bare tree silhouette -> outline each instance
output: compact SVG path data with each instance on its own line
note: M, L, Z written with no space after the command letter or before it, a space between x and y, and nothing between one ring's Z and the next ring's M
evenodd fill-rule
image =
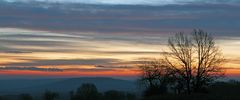
M154 95L165 93L167 92L167 88L170 87L174 89L176 93L186 93L190 94L193 92L205 92L206 88L218 78L224 75L224 71L221 67L224 61L222 54L211 35L201 30L195 30L191 33L193 34L178 33L174 36L169 38L168 42L169 52L164 53L164 59L157 60L155 59L145 59L139 66L142 72L141 81L148 86L145 92L145 96L149 96Z
M161 59L147 59L149 60L144 60L139 66L142 72L142 76L140 81L144 83L147 87L147 89L144 94L146 96L156 95L166 93L167 91L167 85L172 81L174 73L173 72L165 61Z
M179 79L177 80L184 80L186 85L187 92L190 93L190 83L192 76L192 71L193 53L193 49L192 40L186 35L182 33L179 33L175 35L175 37L170 38L168 42L171 53L169 53L168 58L170 54L172 59L170 61L167 57L167 61L171 66L174 71L175 69L176 74L179 74L180 77L178 77ZM171 62L173 58L174 59L176 60L173 62ZM181 79L182 78L184 79Z
M223 71L220 66L224 61L223 57L219 49L215 44L213 37L209 34L201 30L194 30L192 34L188 35L183 33L178 33L173 37L169 38L168 44L170 51L166 57L166 61L167 61L172 70L174 70L177 80L182 80L177 83L182 85L184 84L186 85L184 87L189 95L192 91L196 92L200 92L200 90L207 86L217 78L223 75Z
M212 36L211 36L207 33L201 30L194 30L193 35L194 42L194 46L196 50L197 54L197 64L195 68L196 68L194 74L194 90L197 92L206 85L207 85L213 81L215 79L224 74L223 71L220 66L224 61L224 59L218 47L216 46Z

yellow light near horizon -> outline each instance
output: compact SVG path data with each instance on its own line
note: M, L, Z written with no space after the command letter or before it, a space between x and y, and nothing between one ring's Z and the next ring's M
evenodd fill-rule
M147 43L140 42L133 40L107 40L101 39L103 40L97 40L97 35L94 37L89 36L90 39L75 38L73 39L71 38L65 41L59 40L54 38L46 39L38 38L37 42L38 41L54 40L56 42L60 41L65 43L68 45L62 45L57 46L53 45L51 46L37 45L15 45L17 44L5 45L11 48L16 48L20 50L31 50L34 52L24 53L0 53L0 64L5 64L21 63L42 60L82 60L105 59L117 59L113 62L109 62L108 66L135 66L134 61L138 61L141 58L159 58L162 56L161 52L165 52L164 50L168 51L167 45L161 44L153 44L146 42ZM218 40L216 41L222 51L224 56L228 59L233 59L240 60L240 39L226 39L224 40ZM34 66L41 68L52 68L56 67L61 69L74 68L90 69L94 69L97 67L94 65L74 65L68 64L70 65L58 65L50 66L52 65L40 66ZM237 70L237 68L240 68L240 62L234 61L228 61L224 66L226 69L230 67L229 72L230 74L231 72L240 74L240 71ZM15 32L11 34L15 34L18 32L27 32L23 34L34 34L34 32L41 32L39 31L28 30L18 29L1 29L0 27L0 32ZM65 34L61 33L53 33L45 32L46 37L48 35L67 36L74 37L74 35ZM127 74L128 72L132 74L130 71L136 70L136 67L132 68L120 69ZM106 73L115 73L113 71ZM236 68L235 71L231 68ZM74 72L78 75L80 73ZM41 30L42 34L45 33ZM58 51L59 48L62 51ZM85 74L90 74L89 72ZM101 74L100 72L96 74ZM6 35L7 33L3 33ZM11 39L14 40L14 38Z

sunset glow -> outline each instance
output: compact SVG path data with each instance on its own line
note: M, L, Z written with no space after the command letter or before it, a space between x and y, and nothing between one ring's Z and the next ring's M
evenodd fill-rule
M178 32L191 32L194 28L199 28L213 34L217 44L221 49L227 61L223 66L226 70L226 75L231 76L240 76L240 26L238 9L240 5L235 5L231 1L224 5L220 2L202 2L203 4L208 3L209 7L201 4L197 5L190 0L188 2L169 0L162 4L157 3L153 0L149 0L149 2L144 2L140 0L133 2L124 2L120 0L113 2L93 0L92 2L82 1L69 1L75 4L82 3L86 4L85 6L77 7L73 6L67 1L57 1L67 5L57 5L53 2L49 3L39 0L39 4L22 3L15 7L14 1L6 1L6 3L0 4L0 49L0 75L22 76L54 76L58 77L99 76L107 76L112 77L117 76L128 77L141 75L136 64L143 58L157 58L161 57L163 52L166 52L168 38ZM87 4L102 4L96 8L92 5L86 6ZM199 8L195 8L192 5L199 6ZM171 7L179 8L173 10ZM215 10L209 6L215 7ZM26 9L33 9L31 11ZM147 6L141 6L145 4Z
M23 29L4 28L0 29L1 33L11 33L11 35L7 34L1 34L2 47L7 49L1 53L1 67L17 67L21 68L23 67L26 69L7 69L7 70L3 68L0 72L1 75L5 74L8 75L25 75L48 76L65 76L63 77L72 76L70 77L79 76L135 76L140 75L137 65L136 61L140 61L141 58L157 58L161 57L164 48L167 48L166 42L159 44L141 42L137 43L138 39L129 41L117 40L112 39L111 41L95 38L100 33L95 33L90 36L85 36L85 34L70 35L75 39L65 37L64 33L52 33L46 32L34 31ZM240 49L240 45L238 39L231 40L216 38L218 44L221 48L226 59L227 59L227 63L223 66L226 68L226 75L232 76L240 75L240 72L238 68L240 65L240 61L238 61L239 53L237 53ZM159 34L159 39L154 36L143 34L138 36L144 37L147 36L148 42L154 41L158 41L160 42L167 39L172 34L166 35ZM30 69L24 67L30 67L46 69L51 68L55 68L63 71L45 71ZM56 45L52 44L52 42L63 42ZM85 39L75 37L89 37ZM56 40L54 36L59 36ZM43 36L52 36L50 37L41 37ZM35 33L42 33L40 34L33 34ZM23 38L24 35L27 38ZM21 34L15 33L20 32ZM55 35L48 35L53 34Z

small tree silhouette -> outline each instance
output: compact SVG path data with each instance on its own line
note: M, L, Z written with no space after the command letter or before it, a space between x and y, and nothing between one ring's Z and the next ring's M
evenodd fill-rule
M83 84L77 89L76 93L72 92L70 93L71 95L71 99L74 100L100 100L101 96L101 95L98 91L95 85L94 84L86 83L84 84Z
M33 100L32 96L29 94L20 94L19 98L21 99L19 100ZM1 99L0 98L0 100L1 100Z
M126 96L125 93L119 91L113 90L111 90L104 93L104 100L126 100Z
M46 91L45 92L43 96L43 99L46 100L56 100L59 96L59 94L55 92L52 92L48 90Z
M127 93L126 96L126 100L136 100L136 95L131 93Z
M139 66L142 72L142 76L140 80L140 82L146 85L146 91L144 92L144 96L148 97L149 96L162 94L167 93L167 86L173 81L173 77L174 73L173 71L163 59L144 59L144 61Z

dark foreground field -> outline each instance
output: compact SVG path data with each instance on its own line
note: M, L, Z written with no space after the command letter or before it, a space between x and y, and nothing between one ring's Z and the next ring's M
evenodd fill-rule
M9 83L6 81L0 83L2 89L1 96L0 100L240 100L240 83L235 81L223 82L218 82L213 85L207 90L205 92L207 93L197 93L199 94L194 93L190 95L184 94L177 94L171 93L154 96L148 97L144 97L140 94L144 91L136 87L140 87L134 82L108 78L77 78L73 79L69 79L47 81L38 83L39 82L33 82L38 80L19 81L19 85L22 83L26 84L31 83L29 88L26 88L29 85L25 85L25 88L17 88L22 86L15 86L16 87L10 86L17 84L16 80L8 82L16 82L14 83ZM86 91L83 91L79 94L84 94L83 96L88 95L92 97L87 99L80 98L78 93L78 88L85 82L92 83L97 87L95 91L93 87L91 92L87 93ZM50 91L51 93L46 95L46 90ZM46 97L53 95L53 98L46 98ZM71 90L77 95L71 94ZM68 84L63 85L66 80ZM54 82L55 86L51 84ZM6 90L5 94L3 90ZM53 94L56 93L56 96ZM14 92L14 88L16 91ZM75 81L68 81L73 80Z
M181 94L166 94L157 96L153 96L148 98L143 99L146 100L240 100L240 83L232 81L233 82L219 82L212 86L211 87L207 92L208 93L196 94L187 95Z

